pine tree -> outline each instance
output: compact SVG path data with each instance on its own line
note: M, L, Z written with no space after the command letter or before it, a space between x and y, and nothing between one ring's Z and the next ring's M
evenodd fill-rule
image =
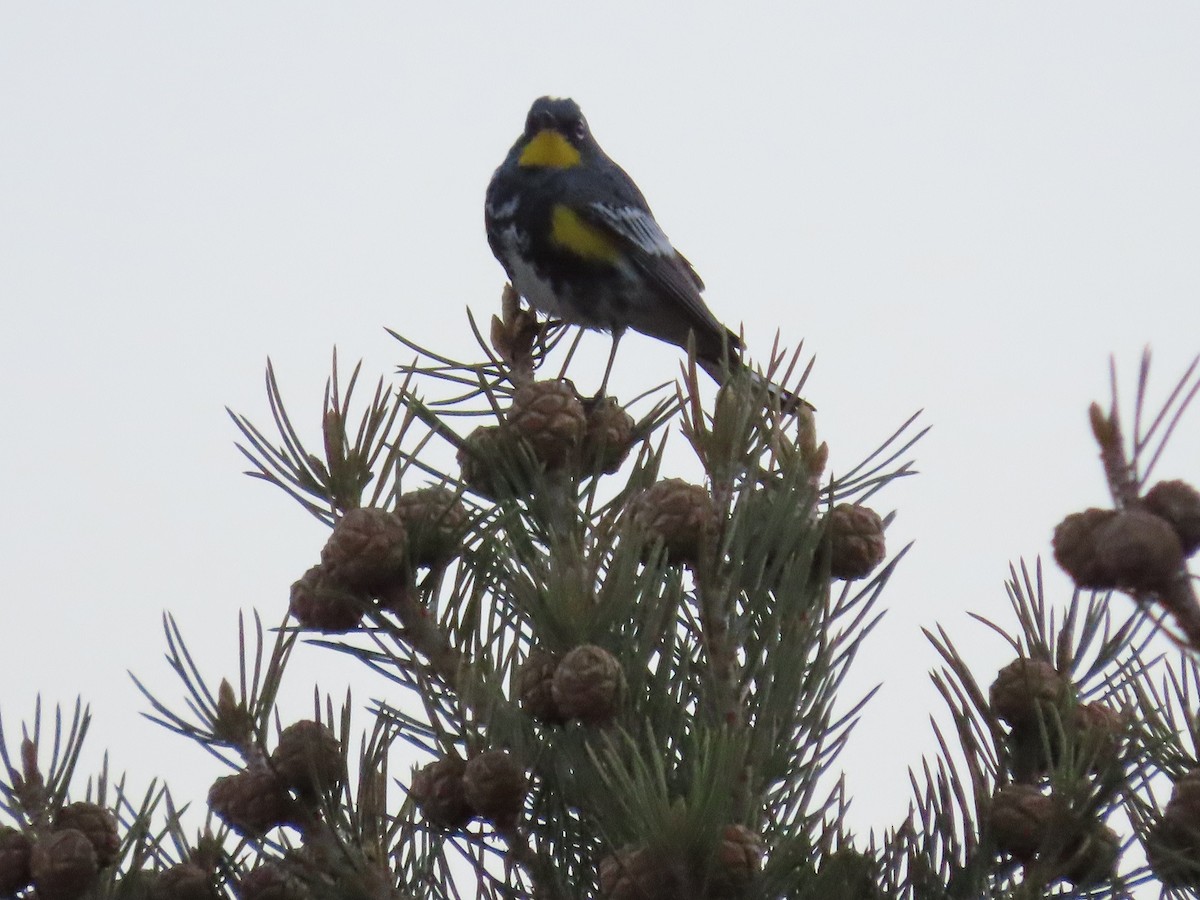
M258 611L280 627L240 623L242 666L236 682L205 683L173 618L166 618L167 656L185 691L182 705L138 682L157 722L206 748L230 770L213 781L198 835L164 786L140 795L102 770L74 800L74 773L90 716L82 706L43 723L40 709L14 745L1 728L0 896L62 900L85 897L278 900L490 897L623 900L1126 897L1164 888L1174 896L1200 896L1200 729L1195 724L1200 685L1200 610L1185 561L1200 545L1200 494L1182 481L1150 481L1162 449L1200 385L1193 363L1154 415L1147 406L1148 356L1139 374L1131 440L1116 403L1090 412L1114 506L1068 516L1054 532L1054 556L1079 587L1059 602L1045 596L1040 563L1014 565L1008 586L1012 625L980 620L1010 643L1014 659L997 673L975 673L944 628L927 632L942 662L932 678L946 705L933 730L935 754L912 769L913 802L906 820L864 835L851 833L839 758L869 697L843 697L844 677L882 613L881 595L904 550L887 555L887 517L872 510L891 482L914 472L908 456L923 433L910 418L862 461L834 477L811 409L782 409L769 381L800 392L799 355L774 354L764 378L732 376L705 410L695 372L629 402L579 396L560 329L538 322L508 293L477 364L454 361L394 335L417 358L357 410L359 367L344 384L335 359L319 425L320 452L310 451L268 366L273 435L235 414L252 475L280 488L331 529L325 545L291 587L289 608ZM390 689L359 730L352 703L318 702L314 718L281 723L276 699L298 640L356 659ZM666 446L682 436L705 474L692 484L666 472ZM419 759L412 770L394 770L401 749Z

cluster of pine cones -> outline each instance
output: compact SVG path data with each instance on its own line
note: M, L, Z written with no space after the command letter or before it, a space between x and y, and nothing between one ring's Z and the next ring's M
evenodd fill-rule
M400 495L392 509L350 509L339 518L321 553L321 560L292 586L290 611L302 628L342 633L361 627L368 612L393 610L397 602L415 602L417 569L443 567L461 555L471 538L472 513L462 499L465 490L493 503L518 500L534 490L533 468L568 480L617 472L639 439L633 418L611 398L584 401L566 380L521 383L498 424L478 427L463 440L458 453L461 488L429 487ZM626 680L620 662L608 648L587 643L559 650L533 644L514 673L513 698L525 714L549 728L575 722L600 728L616 720L626 696ZM456 832L478 819L501 831L516 826L525 807L529 777L523 764L507 748L483 749L465 759L452 750L414 773L409 794L429 826ZM649 549L659 547L667 564L696 567L712 554L719 531L718 508L708 488L669 477L633 494L624 508L625 533ZM825 516L826 552L822 559L834 578L852 580L867 577L885 558L884 523L874 511L858 505L839 504ZM259 833L285 821L295 810L265 788L267 775L243 772L217 783L209 797L214 810L242 833ZM600 879L604 898L656 896L647 880L679 877L644 848L625 847L601 864ZM720 877L737 886L761 866L762 841L742 825L729 825L718 854Z
M1183 574L1184 561L1200 548L1200 492L1185 482L1176 480L1156 483L1139 501L1119 510L1093 508L1067 516L1056 528L1053 539L1054 557L1080 589L1103 590L1119 589L1140 595L1161 592Z
M1000 755L1005 774L1012 780L997 786L985 815L986 829L997 849L1027 868L1038 866L1044 883L1065 879L1081 889L1108 882L1116 872L1121 843L1119 836L1102 821L1093 796L1106 785L1120 784L1121 755L1126 744L1129 717L1103 702L1081 703L1075 684L1047 660L1020 657L1000 670L989 691L991 714L1007 726ZM1091 790L1063 790L1064 785L1050 776L1056 765L1094 780Z

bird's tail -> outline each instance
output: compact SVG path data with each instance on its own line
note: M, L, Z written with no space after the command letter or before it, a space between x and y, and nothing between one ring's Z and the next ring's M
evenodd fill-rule
M747 365L740 357L731 354L724 359L709 357L696 359L697 364L719 384L723 385L733 378L744 377L748 378L752 384L764 388L768 397L778 402L780 409L788 413L796 412L804 408L813 411L815 407L792 390L784 387ZM809 371L806 367L799 380L799 385L803 383ZM773 365L769 371L771 375L775 375L779 365ZM795 365L789 366L785 374L785 381Z

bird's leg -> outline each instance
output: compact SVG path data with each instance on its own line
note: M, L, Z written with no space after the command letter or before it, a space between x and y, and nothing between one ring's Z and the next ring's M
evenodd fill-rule
M616 357L618 346L623 335L623 329L614 329L612 332L612 341L609 356L600 387L596 396L597 399L603 398L606 394L606 386Z

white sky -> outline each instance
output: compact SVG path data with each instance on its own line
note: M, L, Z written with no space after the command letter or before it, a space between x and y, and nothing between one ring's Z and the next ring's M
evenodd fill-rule
M1107 499L1086 426L1086 403L1106 396L1110 352L1131 380L1143 344L1153 345L1161 387L1200 349L1200 53L1200 5L1098 2L914 3L644 4L8 3L0 11L0 469L7 506L0 529L3 601L0 708L10 728L31 712L35 692L68 703L81 692L98 715L91 749L110 748L115 767L168 778L182 797L200 799L218 768L204 753L144 722L127 669L178 697L161 657L160 611L174 610L209 673L234 675L236 610L257 607L272 624L285 610L288 585L316 560L324 531L281 494L245 478L223 405L268 422L261 386L265 357L273 357L294 412L315 426L331 346L376 377L405 357L383 325L452 353L470 350L464 307L485 319L495 308L503 277L483 238L482 193L536 96L550 92L580 101L602 146L638 180L663 226L707 281L709 305L764 355L776 330L819 355L809 390L835 471L847 469L918 407L936 428L916 452L922 475L880 497L878 508L899 510L890 545L918 540L885 597L890 613L868 645L853 686L886 682L845 759L858 827L895 825L908 802L907 769L932 747L926 718L937 706L925 672L936 662L919 629L940 622L970 650L985 684L1006 659L1000 642L966 618L969 609L1011 625L1002 584L1010 559L1047 552L1050 531L1063 514ZM622 397L675 375L679 353L631 334L612 386ZM301 714L314 679L338 696L348 668L309 651L294 664L288 702ZM1179 434L1160 475L1195 478L1200 411ZM608 339L588 338L598 377Z

